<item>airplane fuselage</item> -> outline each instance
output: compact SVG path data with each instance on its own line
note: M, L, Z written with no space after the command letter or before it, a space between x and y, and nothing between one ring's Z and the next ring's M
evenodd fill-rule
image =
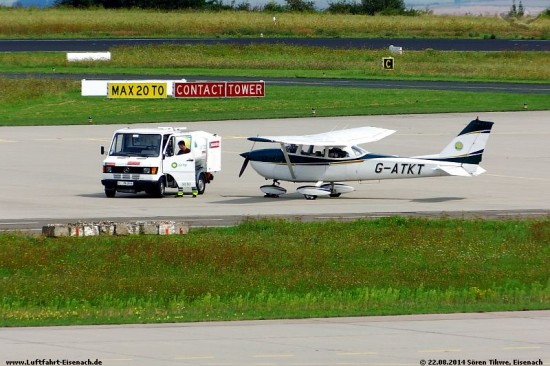
M263 156L262 160L251 158L251 165L256 172L267 179L300 182L315 182L320 181L333 182L392 179L430 177L448 175L438 168L443 162L433 160L368 154L360 157L349 159L331 159L311 157L306 158L289 155L294 178L280 149L265 149L261 151ZM461 166L460 163L445 162L445 165Z

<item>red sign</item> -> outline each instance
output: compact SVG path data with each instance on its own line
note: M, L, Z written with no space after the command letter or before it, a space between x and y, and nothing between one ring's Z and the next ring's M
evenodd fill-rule
M211 141L210 144L210 148L219 148L220 146L220 141Z
M178 82L174 83L173 96L177 98L218 98L257 97L265 97L265 81L238 81L236 82Z
M225 82L186 82L178 83L174 83L174 97L183 98L220 98L225 96Z
M232 98L235 97L265 97L265 81L252 81L250 82L227 82L226 93L226 97Z

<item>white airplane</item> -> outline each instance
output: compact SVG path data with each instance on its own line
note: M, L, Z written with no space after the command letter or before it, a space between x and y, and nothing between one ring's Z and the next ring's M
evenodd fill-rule
M239 177L243 174L249 162L257 173L267 180L272 179L274 183L259 187L266 197L277 197L288 191L280 186L280 181L315 183L299 187L297 191L309 200L322 196L338 197L342 194L354 191L353 187L339 182L390 179L400 179L445 176L476 176L486 171L479 166L493 123L477 119L469 123L439 154L408 157L376 154L367 151L357 145L380 140L394 133L396 131L374 127L362 127L301 136L267 136L249 137L248 140L258 142L279 143L281 148L261 149L253 150L240 154L245 159Z

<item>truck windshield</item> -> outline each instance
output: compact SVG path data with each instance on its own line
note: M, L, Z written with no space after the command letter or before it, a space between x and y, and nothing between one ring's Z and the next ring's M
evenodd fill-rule
M159 157L162 139L160 134L121 133L116 133L113 139L109 155L112 156L126 156L149 157Z

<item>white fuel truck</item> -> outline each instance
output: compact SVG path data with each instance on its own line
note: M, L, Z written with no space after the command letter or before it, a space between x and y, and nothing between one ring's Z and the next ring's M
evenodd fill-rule
M115 131L109 150L101 146L101 155L108 154L103 163L103 169L101 182L105 188L106 197L114 197L117 192L137 193L143 191L157 197L163 197L167 188L177 188L177 195L190 194L194 197L204 193L206 185L214 179L213 173L221 170L221 136L203 131L188 131L184 128L160 127L156 128L126 128Z

